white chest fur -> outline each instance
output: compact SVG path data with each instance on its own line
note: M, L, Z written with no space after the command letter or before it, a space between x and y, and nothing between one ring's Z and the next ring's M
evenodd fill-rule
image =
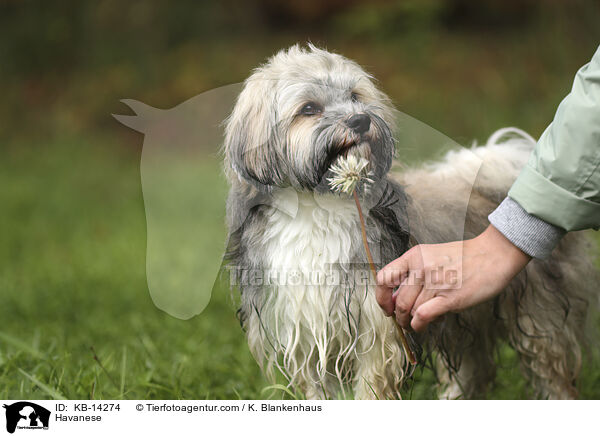
M317 196L303 193L297 194L293 191L284 191L278 195L275 201L276 208L269 218L264 238L266 248L265 259L270 268L277 270L292 270L304 276L313 275L317 272L326 272L339 264L348 264L358 248L360 233L357 214L354 203L351 199L331 196Z
M289 379L290 383L318 397L325 390L329 395L356 378L357 359L376 352L379 373L385 370L383 342L393 331L376 303L367 268L350 264L363 249L358 218L353 199L297 193L290 190L277 195L273 209L268 217L258 249L265 277L269 277L270 284L263 287L248 320L248 339L251 350L269 376L277 366Z

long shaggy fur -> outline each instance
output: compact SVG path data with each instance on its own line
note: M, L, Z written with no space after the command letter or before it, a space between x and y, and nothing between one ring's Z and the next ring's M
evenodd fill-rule
M308 50L295 46L274 56L250 76L226 125L225 167L231 186L228 202L229 241L227 258L234 286L241 291L240 317L251 351L267 376L274 381L277 371L285 375L290 386L303 392L307 398L398 398L408 369L392 320L384 316L375 299L361 240L357 213L352 199L333 194L326 182L331 166L344 153L369 159L375 183L359 195L367 213L368 239L380 267L399 256L416 243L446 242L475 236L487 226L487 216L505 196L536 142L518 129L504 129L494 134L485 146L450 152L442 162L411 170L392 168L394 111L387 97L375 87L371 77L352 61L309 45ZM499 339L506 339L516 350L538 398L574 398L574 384L580 365L583 330L594 271L584 234L568 235L548 261L533 261L497 299L459 314L450 314L428 328L427 333L410 339L438 357L444 398L471 398L483 395L494 374L494 351ZM371 122L367 131L358 133L346 123L355 114L367 114ZM302 110L308 102L320 111L306 115Z

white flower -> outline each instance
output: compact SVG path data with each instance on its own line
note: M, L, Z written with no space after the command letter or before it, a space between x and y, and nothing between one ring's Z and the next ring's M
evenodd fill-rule
M350 155L345 158L340 156L336 164L331 167L334 176L327 179L333 191L339 193L352 194L356 188L359 182L367 183L371 183L374 181L368 177L373 174L369 170L369 161L363 158L357 159L354 155Z

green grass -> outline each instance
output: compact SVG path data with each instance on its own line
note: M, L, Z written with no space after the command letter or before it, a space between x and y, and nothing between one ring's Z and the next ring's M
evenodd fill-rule
M42 147L10 147L0 165L1 205L0 278L0 398L136 399L141 398L203 399L272 398L290 397L283 390L268 386L249 352L227 290L215 292L207 308L200 315L185 321L173 318L155 307L150 299L145 277L146 230L139 172L139 152L108 146L103 142L87 143L71 139L51 142ZM499 358L499 378L489 398L527 398L527 386L519 374L517 360L510 349L502 348ZM587 361L580 385L583 398L600 398L600 360L596 357ZM205 189L204 196L220 207L226 189L217 167L207 167L203 173L207 180L197 189ZM432 372L417 370L416 381L408 384L404 398L435 398L435 386ZM206 229L222 235L222 227ZM220 253L205 253L214 257Z
M74 142L64 144L48 144L42 148L14 148L0 164L1 199L3 208L0 218L1 237L0 330L0 398L258 398L264 385L256 364L249 353L227 292L216 293L202 316L186 321L178 320L157 309L151 301L145 279L145 221L140 182L138 153ZM206 196L222 203L218 188L217 195ZM215 192L214 182L204 187ZM95 361L91 346L95 349L99 362ZM216 170L208 176L218 180Z

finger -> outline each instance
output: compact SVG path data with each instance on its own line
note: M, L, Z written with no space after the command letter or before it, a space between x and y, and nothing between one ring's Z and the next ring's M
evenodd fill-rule
M413 255L412 250L409 250L400 257L389 263L378 272L377 277L377 284L380 286L395 288L400 284L408 272L410 267L411 259Z
M408 328L410 324L412 310L414 305L422 291L423 287L422 281L415 278L413 274L411 274L398 289L394 295L395 297L395 314L397 322L404 328Z
M379 271L377 278L376 299L388 317L394 314L395 304L392 294L394 289L402 283L410 271L412 263L418 266L422 265L422 260L420 254L420 246L416 246L409 250L400 257L391 262Z
M442 296L437 296L431 299L430 299L417 307L414 312L411 323L411 327L418 332L423 331L427 326L430 323L442 315L450 311L450 305L448 299Z
M394 309L394 304L392 295L393 289L386 286L376 286L376 298L377 302L383 310L386 316L392 316Z
M395 305L394 300L392 295L394 290L402 281L408 270L408 258L403 257L408 254L408 251L405 255L397 259L384 267L377 275L376 299L378 303L384 311L387 316L391 316L394 312Z
M430 300L436 297L436 293L428 287L428 283L425 283L422 290L418 295L412 307L411 317L413 317L417 309L425 303Z

